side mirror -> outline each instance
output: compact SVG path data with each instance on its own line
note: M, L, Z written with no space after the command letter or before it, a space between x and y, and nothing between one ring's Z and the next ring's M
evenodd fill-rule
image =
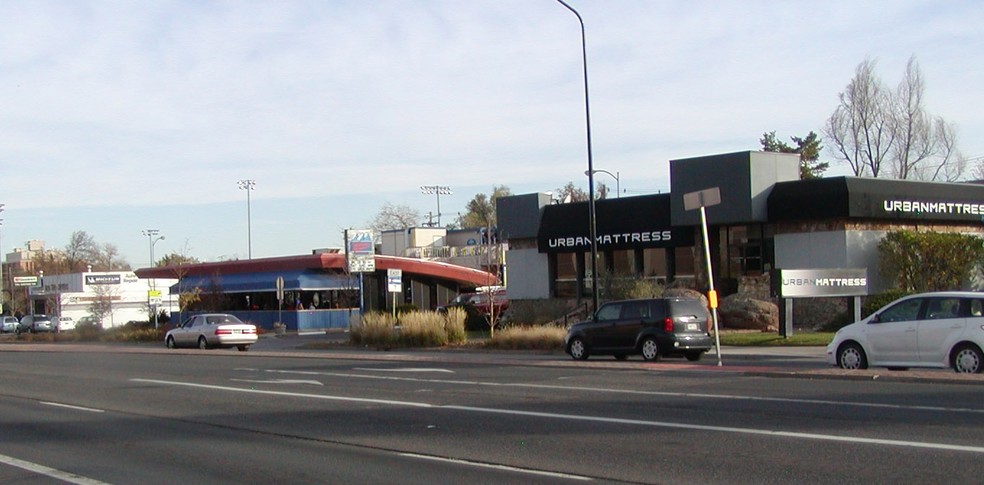
M875 313L869 320L868 323L880 323L881 321L880 314Z

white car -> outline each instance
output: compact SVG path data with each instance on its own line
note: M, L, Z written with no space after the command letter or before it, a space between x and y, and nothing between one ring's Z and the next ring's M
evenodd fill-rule
M16 331L19 321L16 317L10 316L2 316L0 319L0 333L12 333Z
M902 369L913 367L952 368L959 373L981 373L984 366L984 292L935 292L907 296L892 302L866 318L839 329L826 351L829 363L845 369L863 369L874 366Z
M250 345L256 342L258 338L256 325L244 323L235 316L227 314L201 314L190 317L177 327L167 332L165 336L165 343L168 348L185 347L197 347L202 349L235 347L242 351L247 351Z
M58 316L60 317L52 317L52 323L55 332L71 331L75 329L76 325L72 317Z

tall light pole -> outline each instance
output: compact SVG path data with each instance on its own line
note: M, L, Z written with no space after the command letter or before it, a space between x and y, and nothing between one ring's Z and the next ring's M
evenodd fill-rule
M431 186L421 186L420 188L423 194L428 195L436 194L437 200L437 226L440 227L440 219L441 215L440 204L440 195L453 195L452 189L448 186L433 185Z
M0 314L4 314L3 297L3 261L4 257L2 249L2 240L0 240ZM5 204L0 203L0 213L4 212ZM0 228L2 228L3 223L3 219L0 217Z
M157 229L146 229L141 232L144 236L148 237L149 243L150 264L149 267L152 268L155 266L154 247L158 241L165 239L163 235L159 236L158 235L160 231ZM153 314L154 328L158 329L158 315L156 307L150 302L151 295L148 293L148 305L150 310ZM151 288L156 291L156 279L151 279Z
M579 13L573 8L562 0L556 0L562 5L572 12L577 18L580 25L585 108L587 151L587 166L589 201L589 228L591 261L592 295L592 311L596 311L598 307L598 285L597 262L597 238L596 215L594 188L594 174L592 152L590 112L585 31L583 20Z
M616 187L617 197L620 197L620 181L619 172L614 173L614 174L606 170L597 169L593 171L596 173L603 173L607 174L611 176L615 179L616 183ZM589 175L589 171L585 171L585 175Z
M240 190L245 190L247 194L247 218L248 252L248 259L251 259L251 203L250 192L255 190L255 180L249 179L238 180L237 184Z

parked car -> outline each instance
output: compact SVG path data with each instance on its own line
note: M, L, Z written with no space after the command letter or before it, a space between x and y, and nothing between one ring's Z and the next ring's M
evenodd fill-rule
M846 326L838 331L826 350L829 363L845 369L863 369L874 366L902 369L917 367L953 368L958 373L981 373L984 367L984 292L934 292L911 295L895 300L866 318Z
M17 318L13 316L4 316L0 318L0 333L11 333L16 332L19 322Z
M244 323L233 315L225 314L201 314L192 316L187 319L177 327L167 332L165 336L165 343L168 348L185 347L197 347L205 349L220 347L225 348L237 347L239 351L247 351L250 345L256 342L258 338L256 325Z
M75 329L76 325L74 320L72 317L60 316L56 316L51 318L53 324L53 328L55 332L71 331Z
M34 315L26 315L21 318L16 331L18 334L26 332L32 333L45 332L50 332L53 330L51 318L49 316L42 314L36 314Z
M664 356L681 354L691 361L698 361L712 346L713 342L708 330L709 313L700 300L685 298L658 298L607 302L600 306L591 320L571 325L565 338L565 351L575 359L582 360L594 354L614 355L616 359L623 360L629 355L641 354L646 361L655 361Z

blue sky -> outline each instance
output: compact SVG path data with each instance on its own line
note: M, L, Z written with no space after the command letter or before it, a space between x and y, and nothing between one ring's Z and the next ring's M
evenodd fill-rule
M98 242L115 244L134 268L148 265L148 241L140 230L155 227L167 238L155 246L155 255L184 250L203 260L247 257L246 198L236 180L252 178L252 256L300 255L318 247L340 246L343 228L364 228L385 202L408 205L424 213L437 210L435 196L420 194L421 185L450 185L455 194L440 198L444 222L453 218L475 194L505 184L515 193L553 190L571 181L587 187L579 28L575 17L554 0L277 1L177 2L0 0L0 193L3 253L34 238L51 247L65 247L73 230L87 230ZM926 81L926 108L957 126L961 152L970 157L984 156L984 31L984 9L978 1L745 1L569 0L586 21L594 167L618 173L627 196L668 190L668 160L756 148L761 133L774 130L782 139L821 129L858 64L868 57L878 60L878 72L889 87L896 86L911 55L917 58Z

